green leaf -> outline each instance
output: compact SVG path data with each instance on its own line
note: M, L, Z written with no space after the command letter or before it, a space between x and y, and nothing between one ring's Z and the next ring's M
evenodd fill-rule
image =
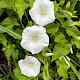
M14 25L19 26L20 26L19 23L18 23L16 18L12 18L8 17L2 21L1 25L7 27L9 29L13 29L13 27Z
M80 26L80 21L76 21L74 22L69 26L76 26L74 25Z
M15 77L19 80L38 80L38 78L37 77L33 78L35 77L29 77L23 75L23 73L22 75L20 70L19 67L18 67L13 70L13 71L15 75Z
M58 31L59 25L59 24L52 23L46 26L47 32L47 33L52 34L56 33Z
M71 17L69 16L69 14L66 13L65 11L62 10L60 7L61 12L65 15L66 18L69 19L66 21L66 23L62 20L59 21L62 23L62 25L64 25L63 27L66 28L66 32L67 32L67 34L69 34L71 36L75 37L76 35L80 35L80 32L76 26L70 26L74 22L71 20ZM68 26L69 25L69 26Z
M52 61L53 61L60 58L61 56L65 56L65 55L69 54L70 50L70 48L71 44L68 43L63 45L61 44L56 44L53 50L53 52Z
M17 29L12 31L20 35L22 35L22 29L18 29L20 28Z
M52 2L54 3L54 12L56 13L58 10L58 6L59 6L56 1Z
M72 74L68 74L70 75L70 79L72 80L76 80L76 74L75 76L74 71Z
M0 3L0 8L5 8L9 7L8 2L8 0L1 0Z
M2 80L1 77L0 80Z
M30 9L31 8L32 8L34 1L35 0L29 0Z
M69 7L70 9L70 1L68 1L66 5L67 10Z
M0 43L1 43L5 46L7 46L7 40L5 36L1 33L0 34L1 39L0 37Z
M80 35L79 33L78 35L78 31L77 33L75 29L71 27L67 27L66 30L66 31L68 35L74 37L74 38L78 36L79 35Z
M80 40L73 40L70 42L74 45L75 44L77 48L79 48L80 50Z
M17 60L18 60L18 50L12 49L14 50L12 54L13 59L14 61ZM15 59L16 60L14 60L14 59Z
M64 78L60 79L63 80L67 80Z
M72 13L68 11L64 10L64 12L68 14L70 17L74 17Z
M19 80L38 80L38 77L28 77L22 74L21 75L21 71L19 67L18 67L13 70L15 77Z
M55 34L55 38L54 41L60 43L62 42L60 41L65 39L65 38L64 34L62 32L58 32Z
M19 80L15 77L14 72L13 72L10 74L11 78L11 79L15 80Z
M24 2L25 4L25 8L26 10L29 6L30 5L26 2Z
M49 78L47 76L45 71L43 69L43 79L45 80L49 80Z
M12 48L13 45L9 45L4 48L5 55L7 59L8 63L9 66L10 64L10 58L13 52L11 51L13 51Z
M80 52L77 52L76 55L80 61Z
M6 46L3 48L3 50L5 53L6 59L7 57L8 65L10 64L10 57L12 56L14 62L16 65L16 60L18 60L18 50L15 50L15 45L14 44L10 44Z
M80 74L76 69L72 63L65 57L68 62L70 65L72 69L78 78L80 80Z
M0 8L0 17L2 15L4 10Z
M32 21L28 21L28 26L32 26Z
M16 8L16 11L20 19L21 21L22 19L22 17L25 11L25 5L24 0L16 0L15 4Z
M0 8L4 8L11 9L15 10L15 5L14 7L15 0L1 0L0 3Z
M60 4L61 6L64 5L65 1L66 0L60 0L59 6Z
M0 31L5 32L12 36L12 37L16 39L20 39L21 41L21 36L20 35L16 33L11 30L7 29L7 28L0 25Z
M18 80L32 80L27 77L21 74L21 72L19 68L15 68L14 71L15 75Z
M43 79L46 80L50 80L50 78L48 70L48 66L49 66L47 61L45 61L43 72Z
M57 60L56 63L59 67L58 67L57 71L60 76L61 76L66 80L68 77L68 72L67 74L68 66L63 58L61 60Z

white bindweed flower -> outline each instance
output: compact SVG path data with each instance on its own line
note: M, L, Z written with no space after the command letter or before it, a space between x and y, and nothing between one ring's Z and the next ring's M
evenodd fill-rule
M70 69L70 65L66 59L67 58L70 62L70 59L67 55L66 58L63 56L62 56L58 59L61 60L63 58Z
M52 2L49 0L35 0L35 1L32 8L29 12L30 15L34 22L35 20L36 24L38 24L40 26L44 26L50 23L54 22L55 18L54 11L54 6L53 2Z
M32 56L26 56L26 58L24 60L22 59L18 61L19 67L21 71L21 75L22 74L29 77L35 77L39 74L40 70L40 65L41 65L37 58Z
M43 27L35 26L31 26L33 27L28 27L23 30L22 37L21 46L25 49L29 51L33 54L36 54L43 50L43 48L49 45L49 38L47 34L46 33L46 29Z

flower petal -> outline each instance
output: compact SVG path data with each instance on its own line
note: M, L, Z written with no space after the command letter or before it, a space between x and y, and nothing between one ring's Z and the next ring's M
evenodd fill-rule
M39 26L44 26L50 23L54 22L55 19L55 15L54 15L54 5L53 2L51 2L50 0L35 0L34 4L33 5L32 9L29 11L29 13L34 22L35 21L37 25L38 24ZM44 15L41 15L42 12L45 12L45 14ZM43 11L41 12L41 11ZM40 12L41 12L41 13Z
M41 45L38 41L38 43L33 43L29 46L31 46L31 52L32 54L36 54L42 51L44 47L45 46Z
M23 39L20 44L21 44L22 47L27 50L31 52L31 45L30 47L31 42L32 41L28 40Z
M37 58L30 56L25 56L27 57L23 60L20 60L18 61L19 67L21 71L22 74L29 77L35 77L39 74L40 70L40 65L41 65ZM32 62L32 66L31 64Z
M33 54L36 54L43 50L43 48L49 45L49 38L47 34L46 33L46 29L43 27L35 26L31 26L33 27L28 27L24 29L22 35L21 46L25 49L29 51ZM36 41L34 38L36 35Z
M49 36L46 34L44 34L40 36L40 41L43 46L48 46L49 44Z

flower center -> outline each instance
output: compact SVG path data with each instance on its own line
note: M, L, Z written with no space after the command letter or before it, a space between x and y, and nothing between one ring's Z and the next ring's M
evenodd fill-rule
M32 39L35 41L39 40L37 39L39 38L35 35L36 36L32 36Z
M29 65L32 66L35 64L32 62L30 62Z
M42 9L41 7L40 12L41 17L42 16L46 16L46 9Z

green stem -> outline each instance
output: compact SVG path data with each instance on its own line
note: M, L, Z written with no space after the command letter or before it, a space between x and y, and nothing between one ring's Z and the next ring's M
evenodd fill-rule
M78 0L73 0L73 2L71 6L72 11L74 9L76 4Z
M72 69L78 78L80 80L80 74L76 69L72 63L65 57L65 58L70 65Z
M27 16L25 11L26 20L27 18L28 22L29 20Z
M71 61L75 64L80 67L80 66L77 62L70 58Z
M0 72L1 70L3 74L6 75L6 74L2 68L1 67L0 65Z

